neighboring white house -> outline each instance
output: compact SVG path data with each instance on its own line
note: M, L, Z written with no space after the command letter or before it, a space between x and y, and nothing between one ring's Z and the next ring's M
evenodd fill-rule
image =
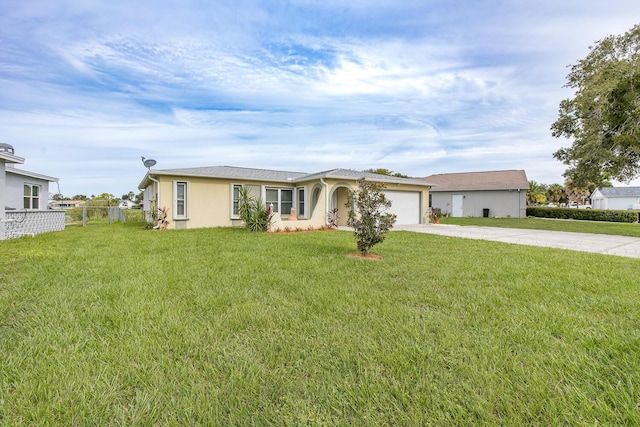
M10 210L19 210L23 209L32 210L46 210L48 207L49 195L49 182L58 182L58 178L45 175L16 168L12 165L7 165L6 169L6 179L5 190L6 194L5 203L5 209Z
M58 182L57 178L16 168L14 164L23 164L25 159L15 155L13 147L8 144L0 144L0 240L27 235L33 235L45 232L64 230L64 211L56 212L48 210L49 190L49 182Z
M591 196L591 204L593 209L612 210L640 210L640 187L605 187L594 190Z
M52 209L72 209L84 206L86 204L86 200L49 200L49 207Z
M139 205L134 202L130 200L121 200L119 204L119 208L122 209L132 209L137 207Z
M440 208L443 214L448 214L454 217L503 217L526 218L526 193L529 187L528 181L524 170L504 170L502 171L492 171L438 174L429 176L421 179L433 185L430 191L430 208Z

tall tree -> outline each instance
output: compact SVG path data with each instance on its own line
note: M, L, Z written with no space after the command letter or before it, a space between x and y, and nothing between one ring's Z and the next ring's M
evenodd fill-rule
M403 178L409 178L409 176L403 174L398 172L394 172L388 169L384 168L369 168L371 169L366 169L365 172L367 172L384 175Z
M134 201L135 195L136 194L132 191L131 191L126 194L123 194L121 198L121 200L125 200Z
M548 186L546 190L546 196L549 202L559 204L568 203L568 197L566 192L564 186L560 184L555 183Z
M143 202L144 198L144 191L141 191L135 195L134 202L138 204L140 204Z
M567 179L565 182L565 189L567 196L569 202L575 202L578 204L585 204L587 199L589 199L590 195L597 187L594 183L590 183L582 184L578 182Z
M640 173L640 25L636 25L622 36L609 36L592 46L587 57L571 67L565 86L576 90L574 98L561 101L558 120L551 125L552 136L573 139L572 146L555 151L554 157L569 166L563 175L579 186L585 186L589 183L600 185L608 180L629 181Z
M533 180L529 180L529 188L526 195L527 199L527 205L534 205L546 202L546 188L544 184L540 184Z

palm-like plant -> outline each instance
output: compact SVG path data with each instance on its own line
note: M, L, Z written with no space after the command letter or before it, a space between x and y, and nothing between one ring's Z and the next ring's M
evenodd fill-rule
M595 188L595 185L591 184L587 187L579 186L575 184L572 180L568 179L565 181L565 185L568 201L574 201L579 204L584 203L585 200L589 198L592 192Z
M271 214L270 209L266 207L260 198L253 197L247 187L241 186L239 193L239 204L238 208L240 217L250 231L268 231L271 220Z
M567 193L564 187L560 184L555 183L548 186L546 190L546 196L549 202L560 204L568 203L568 198Z
M547 198L546 197L546 188L544 184L540 184L533 180L529 181L529 188L527 191L527 205L533 205L540 204L546 202Z

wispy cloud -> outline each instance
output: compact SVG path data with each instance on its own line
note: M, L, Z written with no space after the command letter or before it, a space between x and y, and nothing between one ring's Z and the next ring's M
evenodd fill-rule
M312 172L337 167L363 168L383 167L420 177L435 173L508 168L524 168L532 179L548 183L561 181L562 167L551 154L565 142L552 139L548 128L555 119L559 100L572 94L562 87L569 64L583 57L594 40L629 29L640 14L640 6L621 0L598 3L541 1L534 5L497 0L452 2L435 0L404 3L384 0L266 2L254 0L211 2L200 0L157 2L91 2L30 0L23 2L0 1L0 124L3 142L11 143L27 161L25 168L60 177L63 192L124 194L135 187L144 173L139 156L155 157L162 168L225 164Z

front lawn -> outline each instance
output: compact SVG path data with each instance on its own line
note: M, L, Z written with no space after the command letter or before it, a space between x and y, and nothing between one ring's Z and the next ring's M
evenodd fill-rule
M601 234L620 235L636 237L640 237L640 224L636 223L623 223L599 221L568 220L562 219L550 219L529 217L520 219L516 218L491 218L469 217L458 218L450 217L443 217L440 223L445 224L472 226L481 226L511 228L536 229L544 230L574 232Z
M258 235L239 228L172 231L143 230L141 224L96 225L0 243L0 425L358 425L640 425L640 294L637 283L638 261L634 259L396 231L372 250L384 257L379 261L346 257L356 249L352 233L343 231Z

